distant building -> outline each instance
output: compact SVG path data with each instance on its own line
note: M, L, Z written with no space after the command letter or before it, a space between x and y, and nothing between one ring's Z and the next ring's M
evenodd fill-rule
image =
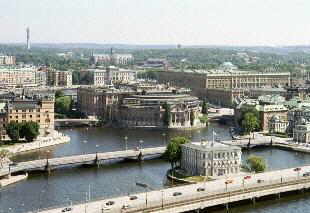
M27 49L30 50L31 49L30 40L30 29L28 26L26 29L26 35L27 45Z
M7 67L1 68L0 66L0 87L33 87L37 86L36 81L36 74L37 68L35 67Z
M16 58L15 56L1 55L0 56L0 65L15 65L16 63Z
M45 87L47 84L47 72L41 71L36 71L35 76L36 81L36 85L39 87Z
M128 65L134 62L134 58L132 54L112 54L112 57L111 54L93 54L90 58L90 63L93 64L98 64L96 63L102 64L119 65Z
M288 120L281 120L279 116L273 116L269 121L268 123L269 127L268 126L269 132L270 133L288 133L288 128L289 124Z
M109 66L107 69L106 76L107 81L109 84L122 83L128 83L136 81L137 77L137 71L128 69L124 69L113 66Z
M146 60L143 66L146 67L151 68L166 67L168 65L168 61L165 59L150 58Z
M90 73L91 77L91 81L90 84L96 86L105 86L107 82L107 76L106 72L107 73L105 69L89 69L84 72L86 72Z
M184 87L188 87L192 89L192 94L206 100L211 99L213 103L223 103L228 102L226 98L232 94L234 99L237 95L237 97L244 92L240 91L254 88L273 87L282 87L290 85L290 72L278 72L268 73L253 71L244 71L234 70L234 68L229 68L221 70L185 70L184 72L168 71L165 72L161 71L156 72L158 79L159 83L169 83L173 86ZM220 93L229 93L226 95L218 96L219 90L224 90ZM233 101L234 100L230 99L226 106L231 106ZM233 92L233 90L237 90L240 92Z
M47 85L57 87L71 87L72 85L72 72L70 71L60 71L53 69L49 69L47 73Z
M188 143L181 145L182 149L181 164L181 168L185 170L187 174L194 176L200 176L198 175L207 176L214 176L212 177L221 176L227 176L237 174L240 172L241 162L241 154L242 156L241 148L236 146L230 146L218 143L211 144L206 142L202 143Z

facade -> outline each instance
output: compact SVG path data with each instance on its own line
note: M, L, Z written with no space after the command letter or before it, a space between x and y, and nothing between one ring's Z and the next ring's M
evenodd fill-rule
M40 134L43 135L48 133L54 129L54 98L45 97L40 100L28 100L22 99L16 100L12 100L1 104L4 105L0 111L0 131L2 126L1 137L2 139L6 139L5 126L12 121L19 123L30 121L37 122L40 127Z
M0 65L15 65L16 63L16 58L15 56L1 55L0 56Z
M60 71L53 69L49 69L47 73L47 83L49 86L62 87L71 87L72 85L72 72L70 71Z
M109 84L122 83L128 83L136 81L137 77L137 71L133 70L119 68L114 66L110 66L107 68L106 77L107 81Z
M34 67L2 67L4 68L0 68L0 86L3 87L33 87L37 86L36 83L36 73L37 69Z
M218 143L210 144L205 142L203 143L189 143L181 145L182 151L181 164L181 168L185 170L187 174L195 176L201 175L206 176L214 176L212 177L236 174L240 172L241 161L241 157L242 153L240 147L226 145Z
M106 85L107 78L106 74L106 70L104 69L89 69L85 71L91 73L91 84L95 86L99 86L100 87Z
M155 93L157 92L149 93L147 92L146 94L136 95L132 95L128 97L123 99L118 111L117 122L119 126L128 128L139 127L168 128L186 128L201 127L204 125L200 122L199 117L201 117L201 111L200 102L197 97L194 97L187 94L161 93ZM170 121L166 121L167 118Z
M287 133L288 131L289 122L286 120L281 120L279 116L273 116L269 121L269 125L268 130L269 128L269 133Z
M105 88L83 87L79 87L77 93L77 101L79 110L86 115L89 116L101 117L104 120L112 120L115 113L113 113L114 111L117 107L119 102L119 98L123 97L120 95L124 95L128 94L124 91L124 92L114 89Z
M160 71L156 72L159 83L169 83L173 86L184 87L188 87L192 89L192 94L201 98L206 99L204 98L214 100L215 99L211 97L216 97L216 93L219 93L219 90L223 90L224 94L226 90L229 96L230 90L238 89L245 90L254 88L271 87L282 87L290 85L290 72L268 72L246 71L241 71L233 69L223 69L221 70L197 70L193 71L185 70L184 72L168 71ZM225 98L218 97L217 102L225 102Z
M90 62L93 64L107 64L124 65L128 65L132 63L134 59L133 55L131 54L112 54L112 57L111 54L93 54L90 59Z
M293 140L298 143L305 143L309 144L310 142L310 123L303 122L305 123L297 125L296 126L293 131Z
M251 98L258 98L259 96L270 95L277 95L281 96L286 97L287 93L287 90L283 88L250 88L252 89L248 89L245 93L245 95Z
M36 85L40 87L45 87L47 84L47 73L43 71L36 71L35 76L36 81Z

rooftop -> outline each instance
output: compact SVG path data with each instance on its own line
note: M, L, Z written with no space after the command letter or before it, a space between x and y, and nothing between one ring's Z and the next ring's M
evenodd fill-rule
M210 151L217 151L234 150L241 150L241 148L236 146L231 146L216 142L213 143L213 146L211 142L206 141L201 143L197 142L188 143L181 145L192 149L194 149L207 152Z

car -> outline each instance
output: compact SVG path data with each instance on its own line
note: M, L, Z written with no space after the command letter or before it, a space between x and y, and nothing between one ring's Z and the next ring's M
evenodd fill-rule
M251 176L245 176L244 179L251 179Z
M72 211L72 208L71 207L67 207L63 209L62 208L62 212L67 212Z
M258 178L257 183L263 183L265 181L261 179L259 179Z
M115 204L115 202L113 201L108 201L106 204L106 206L111 206Z
M305 172L303 175L303 177L307 177L310 176L310 172Z
M101 209L103 210L101 211L107 211L111 210L111 208L105 205L104 206L103 205Z
M175 192L174 191L173 196L179 196L183 194L180 192Z
M138 197L133 195L134 196L130 196L129 198L130 200L134 200L138 199Z
M205 188L197 188L197 192L200 192L205 191Z
M127 209L131 208L131 206L127 204L126 204L122 206L122 209Z

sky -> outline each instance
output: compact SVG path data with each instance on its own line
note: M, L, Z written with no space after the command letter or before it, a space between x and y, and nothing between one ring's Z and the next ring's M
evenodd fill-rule
M30 26L31 36L31 42L38 43L91 43L154 44L211 45L310 45L310 0L0 0L0 43L26 42L26 27Z

